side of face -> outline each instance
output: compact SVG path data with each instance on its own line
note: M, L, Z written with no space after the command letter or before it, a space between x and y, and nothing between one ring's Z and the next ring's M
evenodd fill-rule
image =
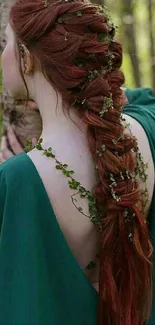
M19 55L16 41L15 36L12 29L9 23L6 29L6 37L7 39L6 46L3 52L2 57L2 66L3 78L4 84L8 91L11 96L15 99L22 98L26 98L26 91L25 87L20 71L20 59Z

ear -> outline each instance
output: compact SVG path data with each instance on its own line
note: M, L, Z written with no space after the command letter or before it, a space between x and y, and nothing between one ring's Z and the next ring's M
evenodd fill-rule
M32 56L27 48L24 44L21 44L20 47L22 61L24 70L24 74L28 75L33 72L34 66L34 61Z

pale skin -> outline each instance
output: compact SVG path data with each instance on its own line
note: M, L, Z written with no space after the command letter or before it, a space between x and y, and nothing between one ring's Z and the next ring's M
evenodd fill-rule
M31 97L37 104L43 121L43 128L42 135L44 148L52 147L54 152L59 160L69 165L69 168L75 170L75 177L86 189L91 190L96 183L96 177L94 163L89 150L87 142L85 126L76 114L73 108L71 108L71 120L63 112L63 106L60 95L58 95L58 104L56 94L54 90L43 75L39 66L30 53L27 51L25 58L25 62L22 62L23 71L26 64L25 78ZM42 180L61 228L70 247L77 261L84 270L91 260L94 260L97 253L97 247L98 235L95 228L89 219L81 214L74 206L71 200L71 196L74 192L69 187L66 179L60 172L55 169L55 162L35 149L28 153ZM3 54L2 60L4 79L5 83L13 97L21 96L25 97L25 89L19 72L18 61L20 58L15 55L15 49L16 41L13 31L9 24L6 31L7 37L7 44ZM133 135L137 137L140 151L141 152L145 162L149 162L147 185L149 192L150 203L152 198L154 185L154 167L151 153L148 141L144 131L138 122L129 116L125 116L126 120L130 123ZM81 205L87 215L88 213L88 202L84 199L77 198L80 207ZM87 274L92 284L98 281L98 272L94 268L93 274ZM15 153L21 150L17 144L11 129L8 134L10 140L13 139L12 144L16 145ZM11 74L7 67L9 62L14 66ZM149 202L147 209L149 209L150 204Z

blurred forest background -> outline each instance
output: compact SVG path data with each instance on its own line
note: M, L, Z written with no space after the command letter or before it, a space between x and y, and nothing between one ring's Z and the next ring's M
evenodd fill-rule
M116 38L122 42L124 53L123 68L126 78L126 82L125 86L129 88L140 87L150 87L155 90L155 0L99 0L93 1L92 2L103 4L110 9L111 16L115 24L118 28ZM0 55L5 45L4 32L8 18L8 8L13 2L13 0L0 0L0 20L1 24L0 29ZM3 99L5 102L5 106L9 110L12 104L11 99L7 95L6 91L3 89ZM0 90L2 94L2 84L1 65L0 68Z

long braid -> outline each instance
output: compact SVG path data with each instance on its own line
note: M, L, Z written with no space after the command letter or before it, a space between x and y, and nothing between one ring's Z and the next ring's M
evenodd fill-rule
M122 63L122 49L120 43L113 40L115 31L113 26L106 16L104 8L93 5L88 2L79 0L69 1L46 1L44 8L40 0L32 1L21 0L16 2L12 9L10 17L15 32L19 40L26 45L35 57L41 62L43 71L47 79L62 96L66 109L72 105L76 108L77 112L85 123L87 127L88 143L95 162L98 175L98 180L93 192L96 200L102 228L100 235L100 265L98 325L143 325L150 313L152 296L152 280L151 247L147 226L144 220L142 200L139 184L135 177L137 165L136 159L137 145L136 139L125 132L122 120L122 113L124 102L124 98L121 87L124 82L124 76L119 70Z

